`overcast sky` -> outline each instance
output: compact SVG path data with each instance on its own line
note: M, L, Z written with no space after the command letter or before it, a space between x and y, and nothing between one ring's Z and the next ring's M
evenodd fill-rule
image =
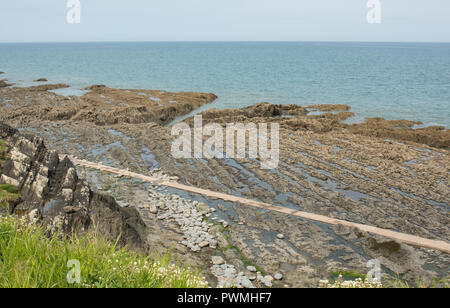
M369 10L366 6L368 0L79 0L81 4L81 24L67 24L67 0L0 0L0 42L50 42L73 41L317 41L427 41L450 42L450 0L381 0L381 24L369 24L365 18Z

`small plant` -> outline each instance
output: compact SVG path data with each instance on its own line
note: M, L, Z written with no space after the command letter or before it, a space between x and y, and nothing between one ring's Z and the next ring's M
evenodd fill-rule
M12 185L8 184L0 184L0 207L9 207L10 203L13 203L17 201L20 197L19 193L17 189L17 188Z

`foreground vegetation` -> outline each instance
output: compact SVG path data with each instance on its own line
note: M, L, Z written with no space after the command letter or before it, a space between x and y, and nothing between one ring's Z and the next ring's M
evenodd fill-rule
M184 288L207 287L205 280L199 276L198 272L172 264L168 256L152 259L117 245L96 234L92 233L83 236L73 235L69 237L62 234L53 234L50 238L42 226L28 224L25 219L20 219L7 215L8 208L20 199L20 195L16 187L8 184L0 184L0 288L161 288ZM7 147L6 143L0 139L0 168L8 158Z
M49 238L41 227L27 225L24 220L19 220L10 216L0 216L0 288L112 288L156 288L160 287L177 288L206 287L207 283L200 277L199 273L170 264L168 257L152 260L102 239L92 234L81 237L75 235L69 238L57 234Z
M11 185L7 184L0 184L0 210L1 208L5 208L7 209L11 203L15 203L20 197L17 188Z
M355 271L341 271L337 272L330 272L330 279L320 280L319 284L319 288L450 288L450 281L449 277L441 279L436 279L431 283L425 283L419 279L416 284L412 285L407 282L402 280L396 276L395 279L387 281L383 284L375 279L371 282L367 279L367 275L359 273Z

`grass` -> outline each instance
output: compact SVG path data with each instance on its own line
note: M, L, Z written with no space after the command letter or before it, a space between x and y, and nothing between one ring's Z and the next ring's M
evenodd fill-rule
M434 279L433 283L428 284L419 279L418 280L415 285L411 285L407 282L401 280L397 277L394 278L396 279L388 283L389 286L395 288L450 288L450 277L448 277L441 279Z
M0 207L8 207L10 203L18 200L19 196L19 194L17 188L12 185L8 184L0 184ZM0 139L0 174L1 172L1 166L2 168L4 162L8 159L8 149L6 144L4 140Z
M175 265L170 264L170 258L166 256L151 260L147 257L118 246L91 233L84 236L72 236L68 237L56 234L51 238L47 237L42 227L27 225L24 220L19 220L10 216L0 216L0 288L185 288L206 287L207 285L198 272ZM66 278L77 278L76 272L78 263L80 280L74 283Z
M367 288L374 287L369 284L365 283L367 275L359 273L356 271L334 271L330 273L330 280L322 280L328 282L327 287L341 288L344 287L355 287L355 283L359 281L357 284L359 288ZM407 282L402 280L396 274L394 279L387 281L381 286L384 288L450 288L450 277L442 279L436 279L431 283L425 283L419 278L415 284L411 285Z
M17 201L20 197L19 193L16 187L13 186L9 184L0 184L0 207L4 207L8 208L10 203L13 202Z
M10 184L0 184L0 189L10 194L18 194L18 189L14 186Z
M2 162L6 160L7 158L7 149L8 149L6 144L4 140L0 139L0 164L1 166Z
M360 278L364 281L367 277L367 275L363 274L360 273L356 271L351 270L349 271L334 271L330 272L330 281L335 282L338 278L341 275L344 280L354 280L358 278Z

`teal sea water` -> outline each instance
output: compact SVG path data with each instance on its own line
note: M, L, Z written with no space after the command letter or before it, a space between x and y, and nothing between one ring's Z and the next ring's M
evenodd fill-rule
M384 117L390 119L420 120L426 125L442 125L450 128L450 44L398 43L343 43L309 42L290 43L256 42L243 43L237 42L192 43L188 42L166 43L143 43L68 43L0 44L0 71L7 73L0 77L28 82L41 77L48 78L50 83L63 82L73 86L67 94L83 93L76 90L91 84L102 84L119 88L139 88L175 91L203 91L215 93L220 98L211 105L218 108L242 107L263 101L282 104L350 104L357 116L350 121L360 121L365 117Z

